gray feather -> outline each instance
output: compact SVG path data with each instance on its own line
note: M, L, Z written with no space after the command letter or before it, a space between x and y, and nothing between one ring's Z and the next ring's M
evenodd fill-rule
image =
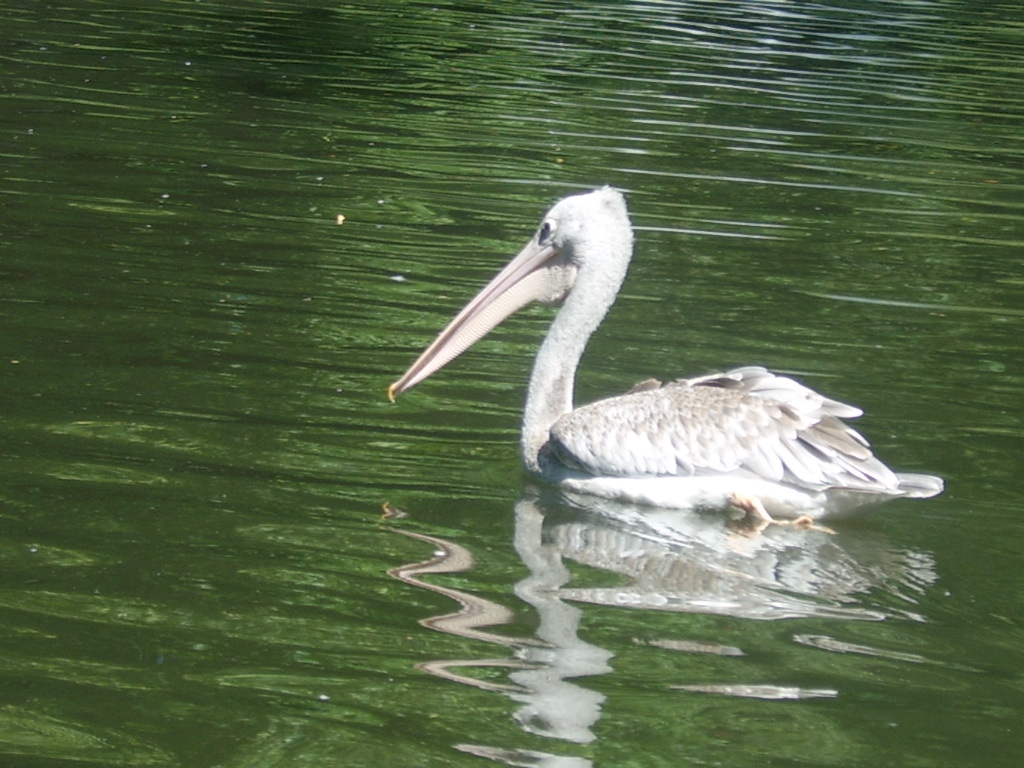
M811 489L834 487L886 490L898 488L900 479L872 455L866 439L839 419L860 416L860 409L825 397L787 377L777 376L760 367L747 367L692 379L674 381L658 388L651 381L622 396L605 399L576 409L552 425L549 445L564 463L596 476L684 475L744 471L769 481L780 481Z

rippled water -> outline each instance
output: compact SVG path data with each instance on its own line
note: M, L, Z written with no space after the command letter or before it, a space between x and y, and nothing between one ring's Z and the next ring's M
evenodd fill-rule
M606 3L161 3L134 10L102 0L66 4L8 3L1 14L0 385L5 406L0 496L0 763L23 765L607 765L1001 765L1022 752L1020 506L1024 203L1021 79L1024 18L1016 4L660 2ZM720 520L607 508L533 487L518 465L518 421L528 367L551 310L528 310L443 372L391 406L384 391L467 298L523 243L554 198L606 182L626 190L637 231L637 256L619 301L587 351L578 385L581 402L641 381L764 363L868 411L858 426L895 468L942 474L949 490L934 501L893 503L824 534L780 530L756 540L733 536Z

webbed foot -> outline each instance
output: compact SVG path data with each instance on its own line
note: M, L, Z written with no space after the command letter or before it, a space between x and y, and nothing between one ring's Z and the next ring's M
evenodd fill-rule
M757 535L764 531L769 525L791 525L800 529L820 532L832 535L836 532L828 527L817 524L814 518L809 515L803 515L794 519L779 520L772 517L765 508L760 499L755 496L734 491L730 496L728 501L730 505L745 513L744 519L739 521L745 533L749 535Z

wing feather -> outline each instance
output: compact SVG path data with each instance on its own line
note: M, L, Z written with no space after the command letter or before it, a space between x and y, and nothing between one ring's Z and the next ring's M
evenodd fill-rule
M596 476L690 475L737 472L809 488L848 487L880 489L898 486L898 477L874 457L865 438L840 420L862 415L859 409L825 397L787 377L777 376L760 367L748 367L692 379L675 381L659 387L649 384L621 396L606 399L581 407L559 419L552 428L549 445L562 462Z

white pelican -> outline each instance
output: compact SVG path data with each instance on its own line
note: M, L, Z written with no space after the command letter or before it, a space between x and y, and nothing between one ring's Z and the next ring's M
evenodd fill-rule
M927 475L894 473L873 455L865 438L839 419L862 415L859 409L827 398L787 377L775 375L760 367L747 367L661 385L653 380L627 393L573 409L574 376L586 344L615 300L632 255L632 229L623 195L607 187L565 198L550 208L532 240L457 316L387 392L391 400L443 367L516 311L532 301L562 304L537 354L525 404L521 442L522 456L528 471L567 490L670 509L740 508L766 524L775 517L811 519L898 497L925 498L942 492L942 479Z

